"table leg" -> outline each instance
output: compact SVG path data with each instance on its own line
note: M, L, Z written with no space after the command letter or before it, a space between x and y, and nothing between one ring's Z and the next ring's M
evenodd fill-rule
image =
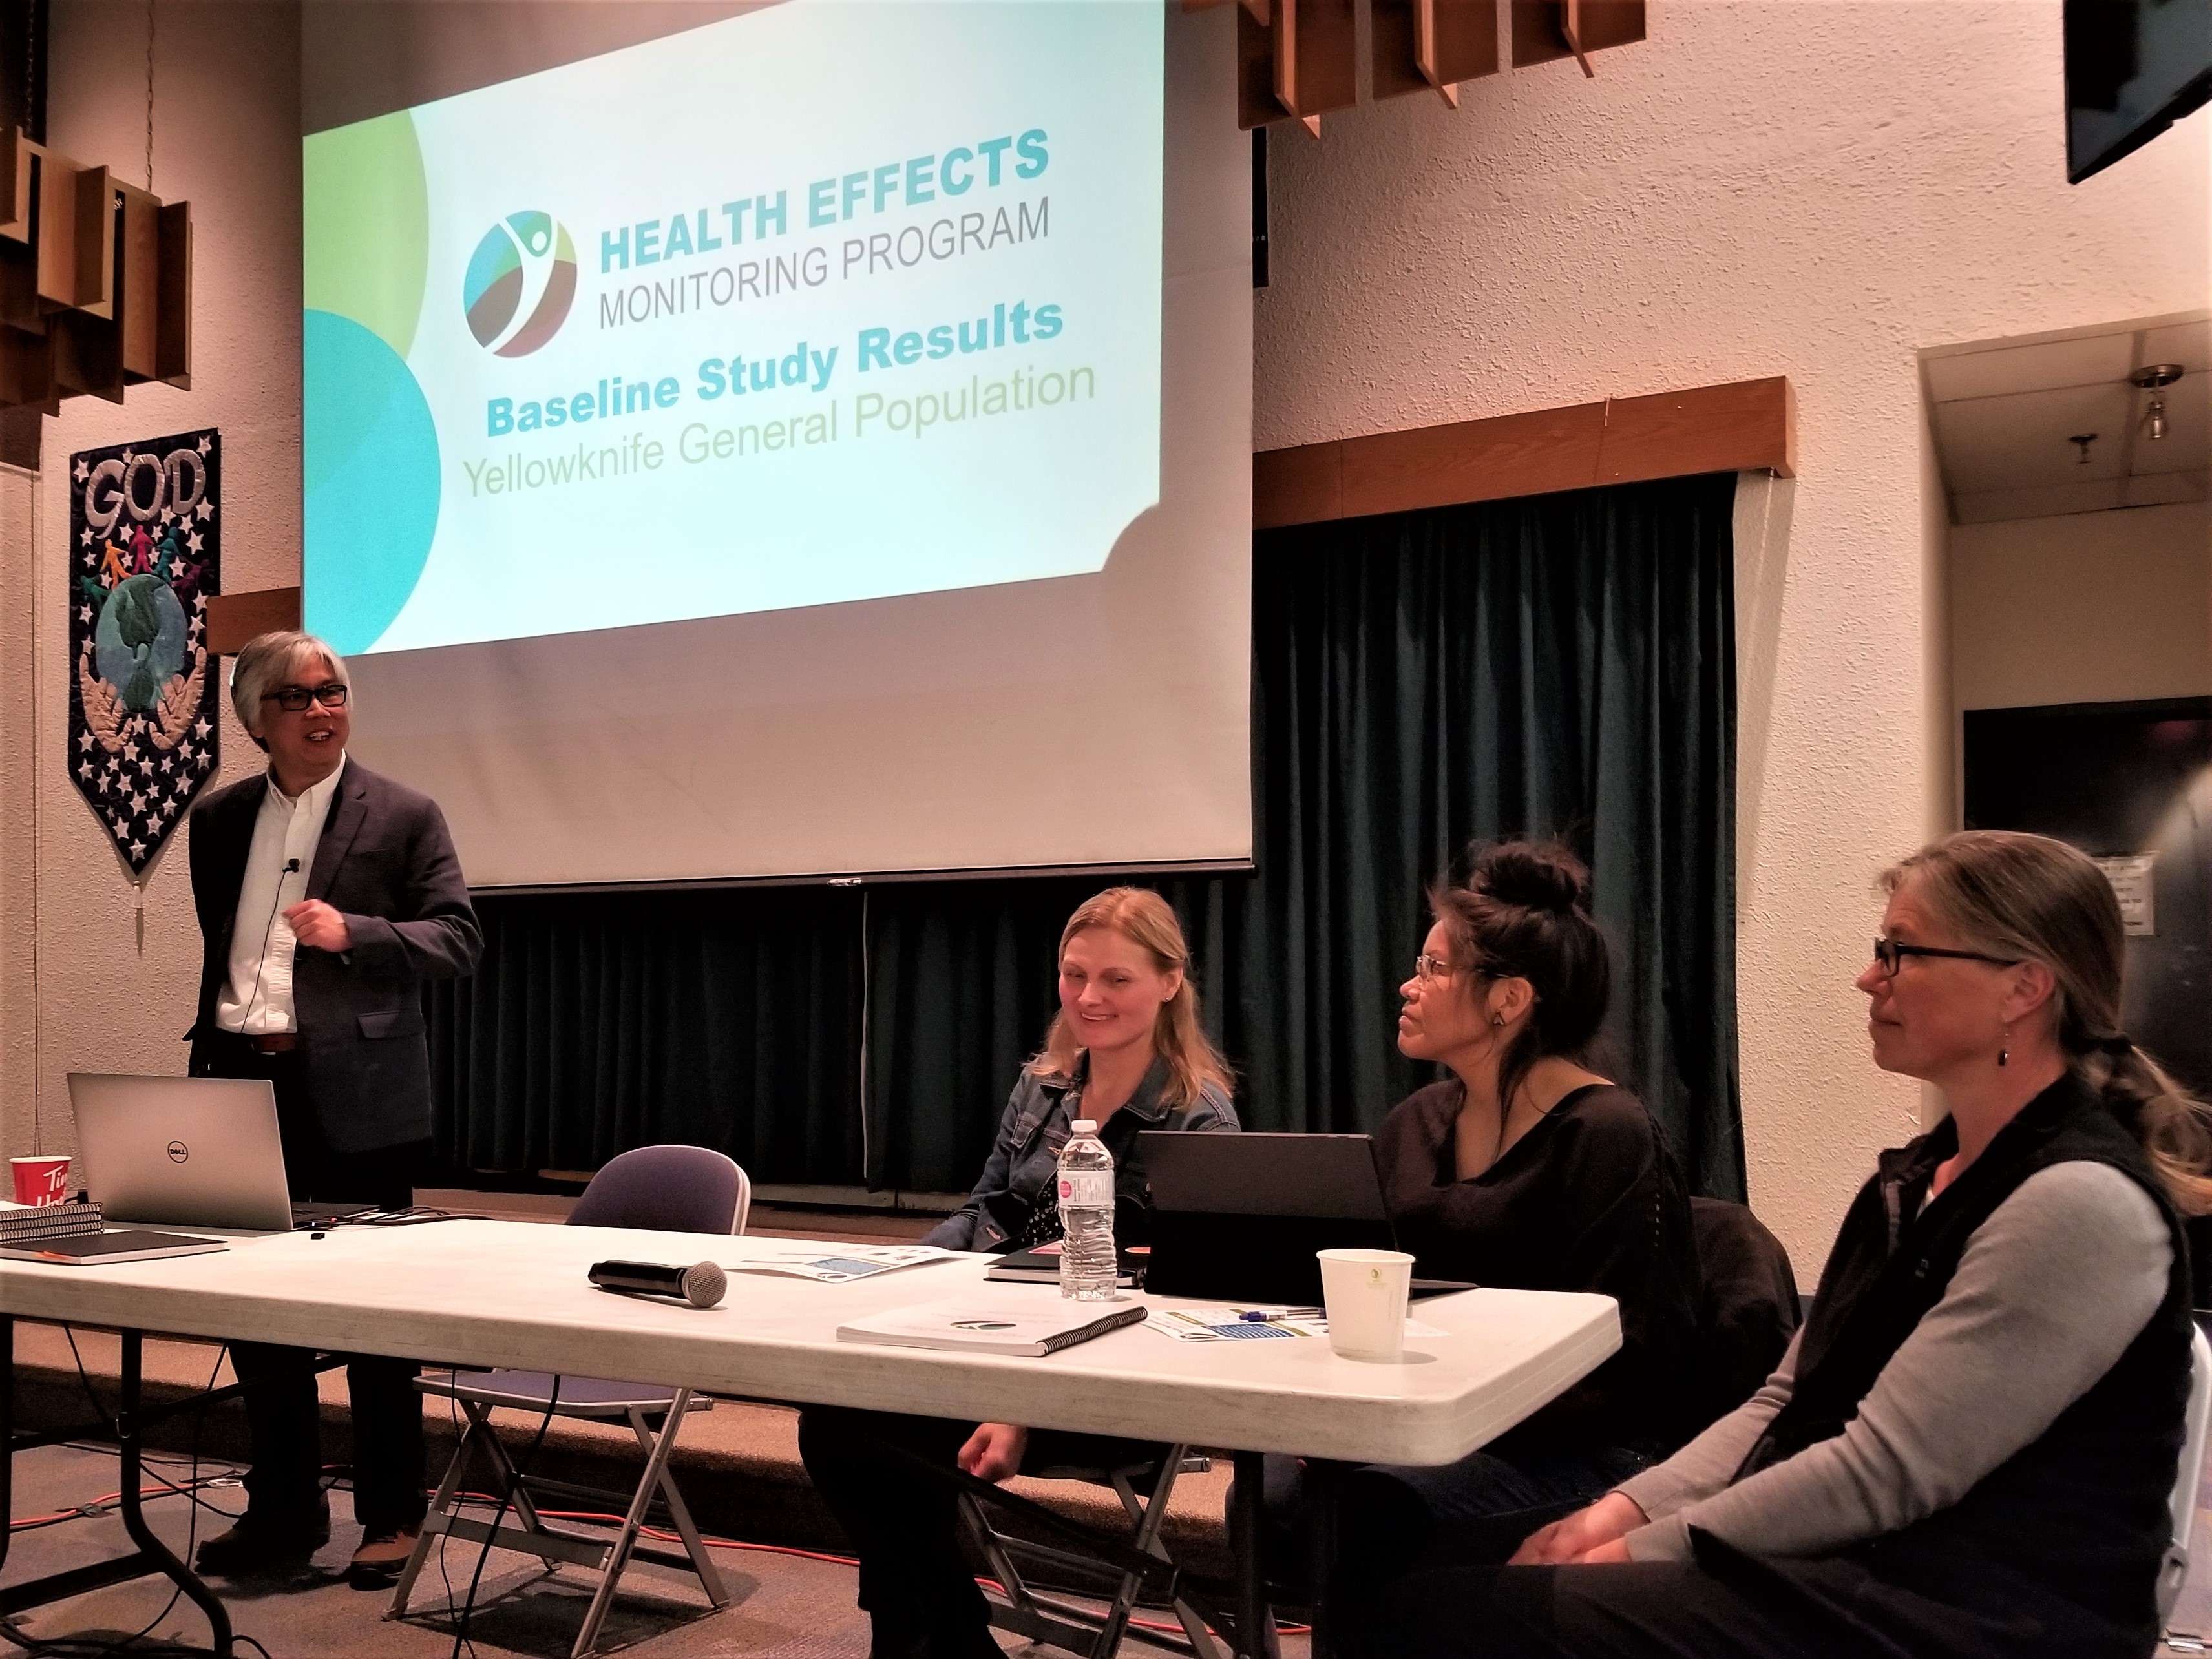
M1264 1523L1264 1453L1239 1450L1233 1454L1235 1518L1231 1530L1235 1541L1236 1624L1234 1650L1240 1659L1273 1659L1279 1649L1267 1599L1263 1564L1262 1532Z
M1330 1607L1333 1599L1331 1578L1337 1557L1340 1478L1347 1466L1322 1458L1305 1461L1304 1490L1309 1505L1312 1533L1312 1550L1308 1569L1314 1620L1310 1638L1310 1659L1334 1659L1334 1637Z
M12 1538L12 1470L15 1440L13 1338L15 1323L11 1316L0 1316L0 1366L4 1366L4 1380L0 1380L0 1518L11 1523L0 1526L0 1566L3 1568Z
M170 1578L200 1608L210 1625L213 1654L222 1659L233 1655L233 1632L225 1608L206 1584L147 1525L142 1508L141 1426L138 1418L142 1391L142 1332L130 1329L122 1335L122 1398L117 1423L120 1449L121 1513L126 1532L152 1567Z

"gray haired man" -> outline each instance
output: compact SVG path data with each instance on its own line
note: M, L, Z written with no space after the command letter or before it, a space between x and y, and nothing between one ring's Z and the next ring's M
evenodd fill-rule
M208 795L190 814L190 864L204 954L189 1066L193 1075L264 1078L273 1085L294 1200L407 1208L430 1148L430 1088L422 985L473 971L482 939L451 839L435 802L347 759L352 700L344 663L325 642L302 633L258 635L237 654L230 690L245 729L270 757L266 772ZM244 1382L253 1447L247 1510L234 1527L200 1546L201 1571L234 1574L301 1560L328 1540L330 1511L319 1486L319 1399L304 1351L234 1341L233 1364ZM421 1410L410 1361L365 1356L349 1359L356 1517L365 1535L352 1566L355 1583L370 1588L404 1565L424 1513Z

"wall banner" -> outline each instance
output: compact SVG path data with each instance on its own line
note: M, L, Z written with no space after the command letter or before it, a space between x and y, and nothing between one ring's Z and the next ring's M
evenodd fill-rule
M220 436L211 429L76 453L70 464L69 767L76 786L106 827L134 881L139 883L201 788L217 772L221 674L204 644L205 601L220 591Z

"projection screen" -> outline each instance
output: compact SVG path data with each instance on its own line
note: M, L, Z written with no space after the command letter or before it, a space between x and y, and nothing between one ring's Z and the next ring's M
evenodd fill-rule
M347 654L357 694L353 754L438 799L477 887L557 886L1054 869L1234 866L1249 860L1250 142L1234 123L1234 9L1187 15L1155 0L785 0L761 6L323 3L307 9L304 245L306 621Z

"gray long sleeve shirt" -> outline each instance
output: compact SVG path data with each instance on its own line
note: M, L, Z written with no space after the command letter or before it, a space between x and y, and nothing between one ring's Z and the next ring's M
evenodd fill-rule
M2045 1168L2026 1181L1975 1231L1944 1293L1888 1362L1844 1432L1737 1482L1731 1478L1792 1390L1799 1345L1794 1339L1776 1372L1756 1395L1668 1460L1620 1486L1650 1521L1625 1539L1632 1559L1689 1560L1692 1526L1752 1553L1784 1557L1820 1556L1899 1529L1956 1502L1973 1486L2039 1436L2116 1362L2164 1300L2172 1248L2158 1207L2132 1179L2106 1164L2076 1160Z

